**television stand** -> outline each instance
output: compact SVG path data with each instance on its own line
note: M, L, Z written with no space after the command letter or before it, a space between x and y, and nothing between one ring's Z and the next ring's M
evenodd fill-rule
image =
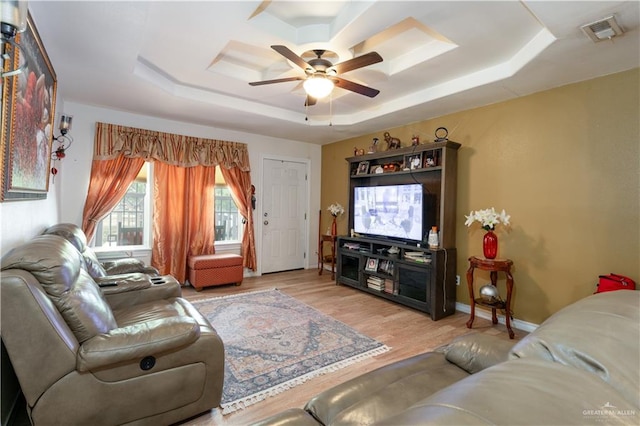
M455 313L456 288L455 284L456 262L456 248L431 250L427 248L392 241L369 238L338 237L337 260L337 282L409 307L428 313L434 321Z

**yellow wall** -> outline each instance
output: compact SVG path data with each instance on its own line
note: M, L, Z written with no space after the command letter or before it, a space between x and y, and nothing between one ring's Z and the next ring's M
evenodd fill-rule
M499 257L513 259L515 286L512 306L515 318L538 324L561 308L592 293L599 274L614 272L630 276L637 282L640 278L640 184L639 69L562 87L505 102L453 114L323 146L322 154L322 182L323 230L329 225L328 205L337 201L348 206L348 174L346 157L352 156L354 146L366 149L374 136L381 139L384 131L401 139L403 146L410 145L411 134L418 134L422 142L433 140L434 130L441 125L449 129L449 139L460 143L458 170L457 217L457 274L462 277L462 284L457 290L457 301L469 304L465 275L469 256L481 254L481 242L484 232L476 225L468 229L464 223L468 211L493 207L511 214L511 229L498 226ZM347 218L344 214L338 221L338 234L347 234ZM476 283L488 282L488 275L476 272ZM501 275L499 285L504 298L504 280Z

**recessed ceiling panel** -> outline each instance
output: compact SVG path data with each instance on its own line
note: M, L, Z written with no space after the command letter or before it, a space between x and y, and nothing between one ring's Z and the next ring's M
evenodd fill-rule
M263 8L263 12L269 14L293 27L298 28L311 25L326 24L331 24L348 2L346 1L305 1L301 2L287 1L264 1L263 3L269 3Z

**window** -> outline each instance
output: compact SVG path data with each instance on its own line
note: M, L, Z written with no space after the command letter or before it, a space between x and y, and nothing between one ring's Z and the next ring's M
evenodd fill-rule
M151 221L149 204L150 192L148 176L150 167L149 163L145 163L135 180L129 187L125 195L109 214L102 220L97 225L94 247L108 247L139 246L147 244L148 225Z
M149 178L152 167L150 163L145 164L123 198L105 218L98 223L94 240L93 247L118 247L150 245L150 226L152 219L150 204L152 186ZM214 208L215 242L220 243L240 242L242 237L242 218L220 171L219 167L216 167L216 183L214 191L215 200Z
M215 216L214 220L215 230L215 242L240 242L242 235L242 218L231 196L231 192L226 184L219 167L216 167L216 183L214 192L215 202Z

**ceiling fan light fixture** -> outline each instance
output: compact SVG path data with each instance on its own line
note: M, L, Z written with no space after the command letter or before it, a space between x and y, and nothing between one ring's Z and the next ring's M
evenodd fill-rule
M321 99L329 95L332 91L334 87L334 83L329 79L322 75L315 75L306 79L303 84L304 89L307 94L312 97L317 99Z

